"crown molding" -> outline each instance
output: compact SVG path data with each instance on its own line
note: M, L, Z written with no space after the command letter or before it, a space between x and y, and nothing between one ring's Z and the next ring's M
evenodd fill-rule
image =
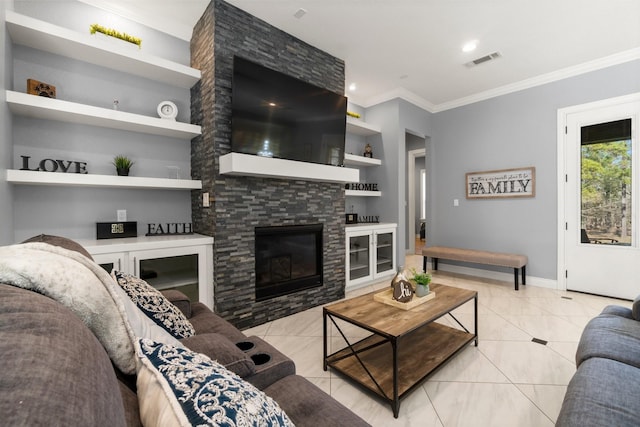
M367 99L364 103L355 103L366 108L398 98L403 99L431 113L436 113L486 100L572 77L640 59L640 47L638 47L605 57L524 80L464 97L438 104L434 104L407 89L401 87Z
M418 95L402 87L397 88L392 90L369 98L362 103L354 102L362 107L366 108L399 98L411 103L429 112L434 112L436 106Z
M617 65L628 62L640 59L640 48L636 48L602 58L552 72L511 84L485 91L466 97L436 105L434 112L439 112L485 100L554 82Z

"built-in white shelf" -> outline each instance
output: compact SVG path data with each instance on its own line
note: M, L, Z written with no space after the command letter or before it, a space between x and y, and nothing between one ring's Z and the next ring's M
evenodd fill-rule
M89 28L87 24L87 33L83 34L72 30L10 11L6 11L6 26L11 38L14 43L116 70L179 87L190 88L201 79L201 72L188 66L145 53L144 49L138 50L130 50L108 40L103 40L89 34Z
M202 189L202 182L199 180L186 180L162 178L120 176L89 174L64 173L22 170L7 170L6 173L7 182L24 185L62 186L77 187L97 187L108 188L141 189L185 190Z
M240 153L229 153L220 157L220 174L226 175L247 176L286 179L295 179L311 181L334 182L359 182L359 170L349 168L327 165L259 156Z
M370 197L379 197L382 195L381 191L373 191L353 190L345 190L345 196L349 196Z
M383 162L379 159L372 158L361 156L345 153L344 158L344 165L363 166L365 167L370 166L380 166Z
M364 136L370 136L382 133L381 132L381 127L369 124L359 119L354 118L348 116L346 122L346 132L354 134Z
M201 126L179 122L173 120L157 118L104 108L91 106L62 100L43 97L12 91L6 91L6 101L11 111L15 114L29 117L102 127L182 139L187 141L201 134Z

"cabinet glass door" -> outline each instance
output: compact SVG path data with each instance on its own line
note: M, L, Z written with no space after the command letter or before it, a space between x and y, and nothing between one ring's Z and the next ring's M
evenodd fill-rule
M192 301L199 301L198 254L193 254L143 259L139 259L139 268L138 266L139 277L144 280L158 290L176 289L182 292Z
M394 237L392 231L387 233L377 233L376 236L376 273L381 273L394 269L393 262L393 243Z
M115 254L93 254L92 256L95 262L99 264L107 273L111 273L114 269L118 271L122 271L125 267L124 258L122 254L117 253Z
M370 269L370 243L371 235L363 235L361 236L354 236L349 238L349 280L353 281L353 280L369 276L371 274Z

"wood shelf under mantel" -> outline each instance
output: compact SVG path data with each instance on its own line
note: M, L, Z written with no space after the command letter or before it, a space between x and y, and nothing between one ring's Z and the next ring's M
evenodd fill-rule
M65 173L19 170L6 170L6 181L14 184L25 185L58 186L77 187L91 187L112 188L135 189L185 190L202 189L202 182L198 180L186 180L162 178L121 176L90 174Z
M6 100L10 110L15 114L28 117L94 126L177 138L188 141L201 134L201 126L169 120L87 105L56 99L48 98L6 90Z

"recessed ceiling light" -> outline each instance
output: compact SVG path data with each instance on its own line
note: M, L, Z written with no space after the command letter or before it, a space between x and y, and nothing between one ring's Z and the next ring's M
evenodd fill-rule
M298 19L301 19L307 12L308 11L303 8L299 8L294 14L293 16Z
M409 76L406 74L402 74L404 75L399 76L399 79L403 80L408 78Z
M348 88L350 92L351 91L356 91L357 87L355 83L351 83Z
M478 44L478 41L476 40L472 40L463 45L462 50L464 52L470 52L476 49Z

